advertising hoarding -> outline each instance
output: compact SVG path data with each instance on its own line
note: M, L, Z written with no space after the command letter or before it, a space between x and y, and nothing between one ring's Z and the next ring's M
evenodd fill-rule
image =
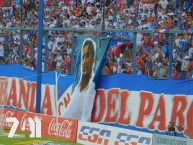
M140 132L127 129L113 127L105 125L91 123L79 121L78 124L77 139L77 143L83 144L86 145L95 145L99 144L108 145L130 145L128 144L137 145L151 145L152 143L152 134L148 133Z
M182 138L173 136L159 135L153 135L153 144L151 145L193 145L193 140L188 139L186 138Z

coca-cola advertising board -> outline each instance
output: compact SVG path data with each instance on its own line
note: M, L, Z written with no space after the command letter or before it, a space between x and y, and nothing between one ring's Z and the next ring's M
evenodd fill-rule
M77 125L77 123L78 125L77 120L71 119L65 119L61 117L55 118L57 117L49 116L45 116L44 120L43 122L46 127L45 128L42 133L44 134L42 135L49 136L55 138L62 139L70 141L74 141L75 143L76 139Z
M46 115L33 113L25 112L9 109L5 109L4 112L4 114L0 116L1 122L3 122L4 129L5 128L9 129L12 127L12 123L7 123L6 120L7 117L16 117L19 122L19 124L17 128L17 131L24 131L28 133L32 132L31 131L30 127L30 123L29 118L33 119L34 121L36 117L41 123L41 128L37 128L37 126L36 125L36 129L41 130L41 136L45 136L49 137L54 138L71 141L74 142L76 141L77 123L77 120L71 119L65 119L65 118Z

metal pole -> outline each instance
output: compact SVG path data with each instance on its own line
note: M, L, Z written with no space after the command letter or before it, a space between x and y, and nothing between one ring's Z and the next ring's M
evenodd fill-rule
M72 49L71 60L71 68L70 72L73 73L74 72L75 60L74 55L75 57L75 48L76 40L74 34L74 32L72 32L72 47L71 45Z
M103 17L102 24L102 36L104 36L105 24L105 0L103 0L103 15L102 19Z
M20 65L22 65L22 58L23 44L23 32L24 31L20 30L20 42L19 55ZM21 0L20 7L21 5L20 18L20 28L22 28L23 24L22 26L23 20L23 0Z
M21 27L22 29L23 17L23 0L21 0L20 7L21 7L20 16Z
M20 30L20 42L19 55L20 65L22 65L22 60L23 46L23 32L24 31Z
M133 61L132 68L133 66L132 73L132 74L136 74L136 54L137 56L136 52L137 54L136 48L137 50L137 44L136 46L137 40L137 32L134 32L134 38L133 49L132 58L133 56Z
M39 0L39 7L38 22L38 63L37 78L37 86L36 90L37 88L36 95L36 113L40 113L41 111L41 87L42 71L42 54L43 38L43 14L44 4L44 0Z
M48 31L46 31L45 34L46 35L45 38L45 52L44 65L45 71L48 71L47 65L48 59Z
M169 78L172 78L172 67L173 53L173 40L174 34L172 33L170 33L169 38L169 69L168 74L169 72Z

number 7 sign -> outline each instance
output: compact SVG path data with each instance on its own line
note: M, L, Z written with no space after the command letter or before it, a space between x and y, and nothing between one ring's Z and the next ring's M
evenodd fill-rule
M31 133L30 134L30 138L36 138L34 137L40 138L41 136L41 120L39 118L35 117L34 121L33 119L29 117L28 119L29 121L30 129ZM6 122L13 122L13 124L8 135L9 139L10 138L14 137L14 135L16 131L19 124L19 122L17 118L15 117L8 117L7 119L6 117ZM21 130L25 131L25 126L26 124L24 123L21 129Z

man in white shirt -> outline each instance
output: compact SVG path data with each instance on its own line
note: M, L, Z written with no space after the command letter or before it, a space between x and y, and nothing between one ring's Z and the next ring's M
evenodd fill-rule
M63 22L63 27L66 27L64 28L69 27L70 27L71 22L70 19L66 18L68 17L66 16L63 17L63 21L62 24Z
M2 36L4 35L0 35L0 41L2 44L5 40L6 39Z
M189 58L190 57L192 57L193 51L193 47L190 47L188 51Z
M60 71L61 70L62 60L62 56L58 51L56 58L55 57L56 66L56 70Z
M168 1L166 0L160 0L159 3L163 9L167 9L166 8L168 4Z
M81 75L79 83L76 86L74 92L72 93L71 100L69 104L62 114L63 117L69 118L73 118L79 120L86 121L90 121L91 119L91 114L94 101L95 93L96 95L95 87L95 83L93 82L93 78L94 74L93 70L95 63L95 48L96 46L92 40L86 39L88 40L84 41L82 50L81 51L81 61L82 59L81 66Z
M87 5L86 11L88 14L89 15L93 14L92 13L92 7L90 2L88 2Z
M4 57L4 47L1 41L0 44L0 59L1 61Z
M137 46L142 46L143 42L144 42L143 39L143 35L141 33L137 33Z

